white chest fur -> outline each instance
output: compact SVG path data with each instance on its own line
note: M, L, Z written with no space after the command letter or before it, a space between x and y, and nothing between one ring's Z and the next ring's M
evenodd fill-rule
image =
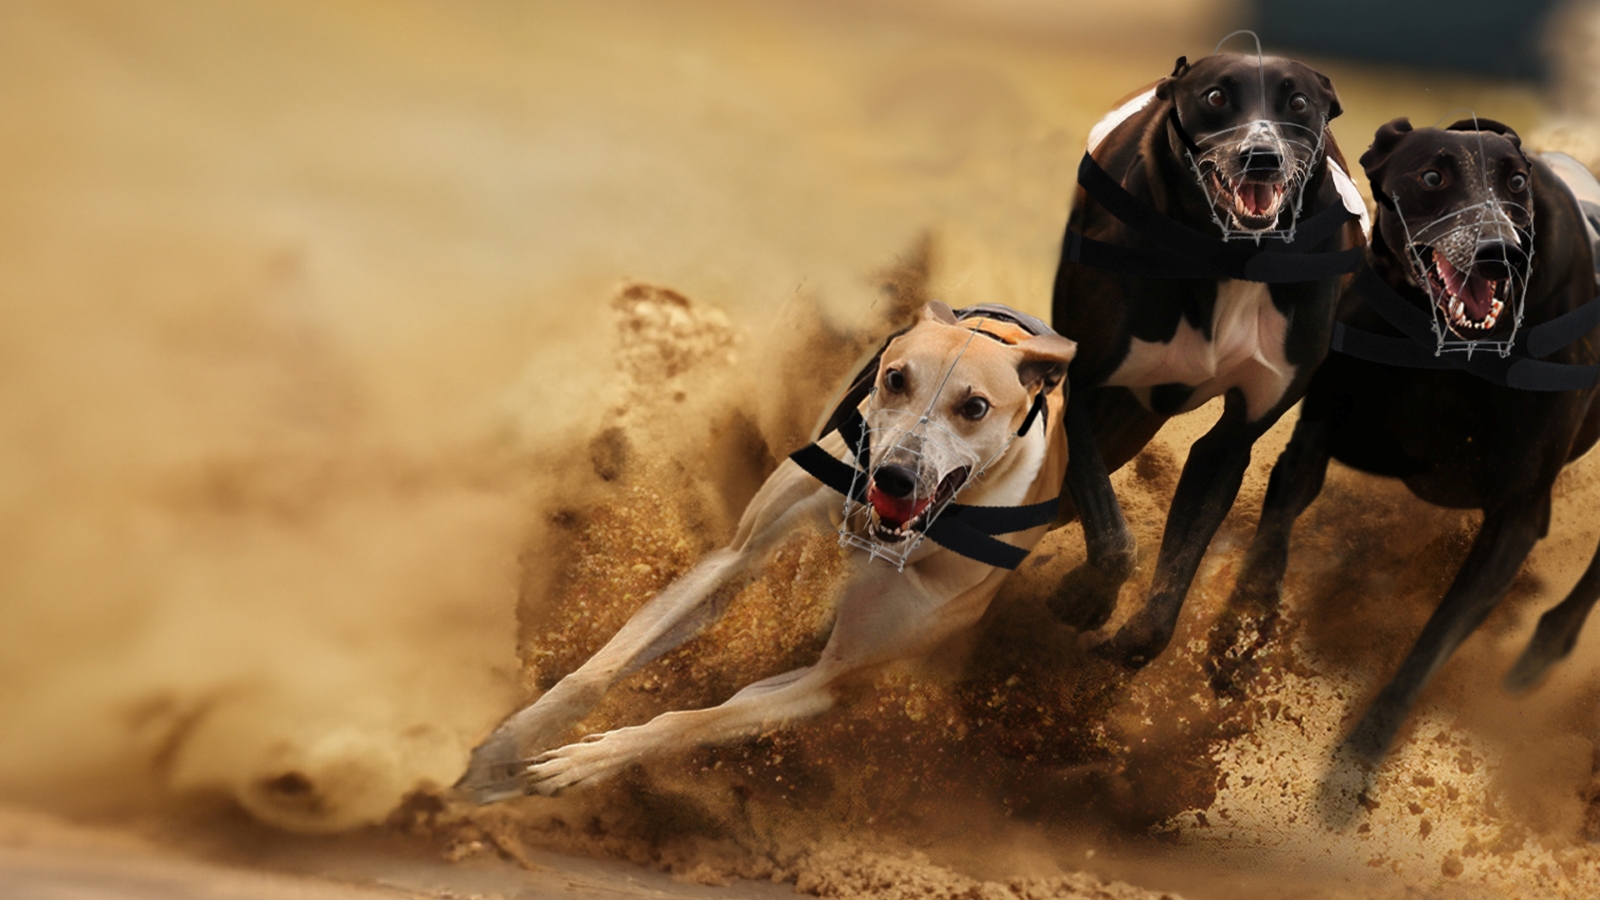
M1130 388L1149 407L1151 386L1178 383L1195 389L1182 411L1190 410L1237 387L1246 397L1248 415L1252 420L1264 414L1282 398L1296 372L1284 356L1283 348L1288 322L1272 303L1267 284L1230 280L1218 281L1210 339L1183 320L1170 341L1162 343L1132 339L1127 356L1106 383Z

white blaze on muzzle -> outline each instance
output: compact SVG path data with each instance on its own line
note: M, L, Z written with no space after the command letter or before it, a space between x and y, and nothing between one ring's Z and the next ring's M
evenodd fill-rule
M857 480L865 480L846 495L840 542L868 551L871 556L888 560L902 568L931 525L960 491L988 466L968 441L926 416L899 409L880 409L867 412L865 434L871 462L865 471L858 470ZM896 490L903 483L905 491Z
M1314 130L1296 123L1260 118L1229 128L1193 136L1186 140L1185 157L1207 200L1213 220L1225 241L1248 240L1259 243L1269 237L1293 243L1304 203L1304 195L1312 174L1323 158L1327 120ZM1244 226L1243 218L1271 216L1275 226L1257 229ZM1260 177L1261 167L1252 164L1269 156L1279 161L1269 178Z
M1170 115L1190 166L1207 199L1213 221L1220 230L1224 241L1249 240L1258 244L1269 238L1293 243L1301 216L1305 190L1317 166L1322 163L1328 120L1325 115L1314 129L1295 122L1259 117L1231 127L1203 133L1191 133L1184 127L1175 104ZM1215 55L1234 37L1247 36L1253 41L1259 74L1254 102L1258 111L1268 111L1265 62L1258 34L1244 28L1224 36L1212 51ZM1257 227L1245 224L1247 218L1270 219L1272 227ZM1277 160L1269 177L1260 177L1269 156Z
M932 401L920 411L871 406L885 347L855 376L837 407L825 418L820 435L838 432L849 452L842 460L814 441L789 456L800 469L845 497L840 543L867 551L870 560L883 558L902 570L925 537L961 556L997 568L1016 570L1030 550L998 538L1051 524L1058 513L1059 497L1018 506L964 505L953 501L1005 454L1017 438L1027 435L1036 422L1048 429L1048 398L1057 381L1042 380L1021 423L987 459L971 442L936 421L933 413L963 353L979 335L1011 345L1024 341L981 328L984 320L1020 330L1029 336L1056 334L1036 318L996 304L982 304L953 312L971 333L942 376Z

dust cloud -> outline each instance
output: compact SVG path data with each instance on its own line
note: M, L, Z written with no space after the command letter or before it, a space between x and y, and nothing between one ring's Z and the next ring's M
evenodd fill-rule
M1329 828L1318 804L1357 799L1331 748L1414 636L1463 556L1477 517L1425 506L1399 488L1338 469L1298 530L1284 626L1247 698L1218 703L1204 682L1204 637L1227 595L1288 422L1262 441L1235 512L1216 537L1167 656L1130 679L1097 662L1037 597L1083 558L1079 529L1058 530L1008 583L978 631L920 666L889 672L830 715L795 730L649 762L594 790L473 810L444 791L493 724L580 663L650 594L723 538L764 475L807 436L860 356L923 300L1006 303L1043 315L1083 135L1114 101L1232 29L1224 8L1141 0L1071 16L1025 0L984 11L959 4L537 4L175 3L9 3L0 14L0 73L11 87L0 120L0 442L0 797L90 818L202 816L220 800L284 830L324 833L366 826L409 836L453 859L545 849L627 859L703 883L775 878L818 896L1154 897L1123 882L1190 896L1593 896L1600 887L1596 767L1600 648L1593 635L1530 697L1503 697L1497 684L1540 612L1564 595L1600 539L1600 470L1587 458L1561 476L1553 525L1503 606L1445 669L1348 828ZM573 735L721 699L748 681L805 663L826 636L839 550L826 535L797 535L707 635L630 678ZM1333 125L1349 158L1394 114L1426 122L1466 105L1566 149L1593 148L1571 99L1554 111L1526 87L1380 72L1321 61L1349 111ZM1146 559L1120 609L1140 597L1186 446L1215 418L1211 407L1176 422L1114 479Z

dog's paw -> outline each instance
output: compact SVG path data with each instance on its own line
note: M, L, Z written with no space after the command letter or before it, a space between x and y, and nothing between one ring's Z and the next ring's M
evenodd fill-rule
M475 803L486 804L525 794L524 764L515 742L509 736L497 733L473 751L467 770L454 785L454 789Z
M1211 629L1205 665L1213 694L1220 698L1243 699L1247 686L1259 675L1262 654L1277 632L1278 619L1275 589L1269 596L1241 583Z
M1046 604L1058 621L1080 631L1092 631L1104 625L1114 611L1123 580L1086 563L1072 570L1063 578Z
M1092 652L1098 656L1116 663L1129 670L1141 669L1160 655L1172 638L1172 627L1156 621L1145 609L1137 613L1108 641L1094 648Z
M527 766L524 773L528 792L552 797L568 789L582 784L596 782L614 774L633 759L620 730L590 736L579 742L561 747L535 757Z
M1403 722L1405 709L1397 709L1381 695L1374 703L1341 744L1338 752L1351 760L1365 771L1375 770L1381 765Z
M1257 626L1247 626L1236 618L1229 621L1219 621L1213 628L1206 657L1203 664L1213 696L1235 700L1245 700L1248 686L1260 675L1261 662L1258 656L1265 642Z
M1569 655L1575 646L1579 634L1590 610L1589 605L1572 603L1570 599L1546 612L1540 619L1534 635L1503 681L1505 689L1513 693L1522 693L1534 687L1552 666Z

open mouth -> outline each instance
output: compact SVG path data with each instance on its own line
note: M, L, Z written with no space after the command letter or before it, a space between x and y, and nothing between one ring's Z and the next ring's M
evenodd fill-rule
M1459 271L1443 254L1424 246L1419 257L1424 260L1431 296L1435 304L1444 314L1449 327L1460 337L1471 339L1484 337L1498 323L1506 305L1504 298L1509 279L1492 279L1474 271Z
M919 496L919 491L906 498L896 498L883 493L874 483L868 487L867 499L873 513L869 526L876 538L886 543L900 542L924 530L931 517L949 501L965 482L970 472L969 467L963 466L952 471L941 480L931 496Z
M1227 211L1238 229L1257 231L1274 227L1288 192L1288 183L1256 180L1244 177L1230 179L1213 169L1210 176L1218 206Z

